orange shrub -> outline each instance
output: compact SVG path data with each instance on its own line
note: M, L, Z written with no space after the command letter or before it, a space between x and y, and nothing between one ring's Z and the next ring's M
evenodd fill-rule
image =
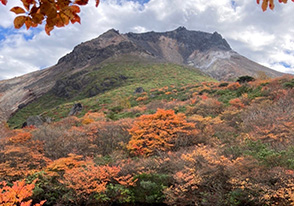
M27 175L39 170L43 168L50 160L46 158L43 154L44 152L43 147L43 143L37 140L32 140L32 133L26 132L30 130L26 129L27 131L23 130L17 130L13 131L14 135L10 137L3 138L1 142L0 153L0 180L6 180L13 181L22 178Z
M245 106L242 101L238 98L234 98L236 99L231 99L229 102L231 105L239 109L242 108L246 107Z
M15 135L9 138L9 141L12 143L22 143L27 141L31 139L32 138L32 134L28 132L20 132Z
M148 97L146 96L142 96L144 97L138 97L136 100L137 102L142 101L144 101L148 99Z
M191 129L195 129L195 125L191 123L187 123L184 114L177 114L172 110L168 110L158 109L155 114L147 115L143 115L138 118L135 122L133 126L129 131L130 135L132 136L127 146L127 148L132 154L137 155L144 155L148 156L153 154L156 152L164 151L168 150L173 147L179 134L184 133L189 134L191 131Z
M9 186L4 182L0 182L0 205L11 206L21 205L22 206L31 206L32 204L32 200L28 199L33 195L33 190L35 186L34 183L30 184L26 184L24 179L23 181L17 181L13 183L13 186ZM34 206L39 206L43 205L46 201L44 200L37 204L32 205Z
M38 151L37 147L33 148L33 144L32 147L25 146L11 145L6 145L0 152L0 156L3 156L0 160L0 180L4 180L13 181L24 177L29 174L33 173L40 170L44 167L46 166L49 161L47 158L45 158L43 154Z
M82 124L86 125L87 124L94 123L92 122L99 121L107 119L105 118L105 114L101 112L87 112L84 116L83 118L82 116Z
M230 90L236 90L241 87L240 83L239 82L235 82L230 84L226 87Z
M95 122L95 120L87 117L85 117L84 119L83 117L82 124L84 125L91 124L91 123Z
M82 155L68 154L68 157L66 157L60 158L52 162L47 166L46 171L47 173L52 175L53 176L57 176L62 175L66 172L65 171L75 168L80 167L85 164L85 161L82 160Z
M70 170L66 170L64 176L64 180L59 181L68 187L68 188L73 190L76 200L81 205L88 200L91 195L102 194L106 191L106 187L108 183L110 183L113 178L117 177L121 168L113 166L114 167L106 166L95 166L93 162L89 161L84 167L80 167L74 168ZM103 195L100 197L103 198Z

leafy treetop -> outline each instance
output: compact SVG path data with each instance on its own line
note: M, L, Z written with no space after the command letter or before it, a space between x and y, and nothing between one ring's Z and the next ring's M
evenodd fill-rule
M72 0L74 1L68 0L21 0L23 7L18 6L14 7L9 11L11 11L18 15L14 20L14 25L16 29L20 29L24 24L28 30L31 27L36 27L42 24L44 20L46 22L45 26L45 30L48 35L50 35L50 31L52 31L56 25L56 27L63 27L69 24L70 21L73 24L77 22L80 23L80 18L78 14L80 11L80 6L88 4L88 0ZM5 5L7 4L7 0L0 0L1 3ZM99 0L96 0L96 8L99 4Z

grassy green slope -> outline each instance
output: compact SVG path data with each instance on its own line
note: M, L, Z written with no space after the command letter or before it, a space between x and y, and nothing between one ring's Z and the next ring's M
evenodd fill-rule
M127 104L134 107L137 103L135 100L136 96L134 92L137 87L143 87L147 92L151 89L159 88L172 85L177 86L187 85L187 84L205 81L215 81L194 69L174 64L154 63L149 63L121 61L116 61L118 62L106 63L98 66L93 66L86 69L88 72L83 74L75 81L85 80L87 83L79 90L70 90L70 98L58 97L51 91L50 91L37 100L17 112L9 119L8 124L13 128L21 126L29 116L41 114L51 117L56 120L67 116L73 104L79 102L83 104L84 108L82 115L90 109L93 110L98 110L105 107L108 109L119 110L119 105ZM94 88L98 88L99 94L93 97L89 97L89 92ZM122 76L127 78L125 80L118 79ZM179 96L175 96L175 98L179 98ZM112 82L109 84L110 79Z

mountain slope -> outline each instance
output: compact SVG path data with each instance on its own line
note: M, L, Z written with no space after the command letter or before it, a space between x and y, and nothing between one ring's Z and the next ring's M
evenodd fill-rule
M15 112L45 95L57 97L63 99L61 102L88 97L94 96L108 90L106 84L106 89L90 75L93 70L100 70L102 64L106 61L114 61L125 56L133 60L145 62L162 63L167 62L182 65L186 65L198 68L205 73L214 78L220 80L224 80L233 79L242 75L248 75L255 76L260 71L271 77L275 77L281 75L281 73L271 70L247 59L233 51L221 35L216 32L212 34L198 31L190 31L182 27L172 31L159 33L155 32L149 32L142 34L136 34L132 33L122 34L113 29L106 32L97 38L80 44L74 48L72 52L61 58L56 65L46 69L8 80L0 81L0 120L6 120ZM121 86L125 80L123 76L109 76L110 81L115 81L116 88ZM154 75L152 71L149 75Z
M99 67L93 66L88 67L79 72L67 77L57 80L56 84L49 91L39 98L25 107L20 109L10 118L8 122L11 127L20 127L26 120L30 116L41 114L47 117L50 117L56 120L66 117L75 103L81 103L83 106L82 114L90 110L99 110L102 108L109 110L116 110L116 107L127 102L127 105L134 107L139 103L135 101L139 96L134 90L141 87L145 90L158 89L167 86L175 86L187 85L193 83L207 81L216 81L201 72L190 67L167 63L154 63L141 60L135 60L133 56L128 55L123 57L109 60L99 65ZM150 100L160 98L154 95ZM180 98L178 94L173 98Z

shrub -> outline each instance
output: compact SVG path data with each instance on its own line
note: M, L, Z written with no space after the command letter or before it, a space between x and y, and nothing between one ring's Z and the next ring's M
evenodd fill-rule
M283 87L288 88L293 88L294 86L294 79L291 79L293 80L283 83Z
M226 82L222 82L224 83L221 83L217 86L220 87L226 87L230 84Z
M89 140L85 136L85 131L80 127L68 127L68 125L63 125L59 124L55 125L45 125L41 127L33 133L34 137L34 140L37 140L43 143L44 151L45 156L53 160L63 157L66 157L70 153L83 154L87 154L89 151Z
M35 171L44 168L50 160L43 155L43 147L42 142L33 140L32 138L32 134L23 130L16 130L14 136L8 138L4 138L1 143L2 143L0 151L0 179L3 180L14 181L20 178L24 178L27 175Z
M250 82L255 80L256 79L250 76L246 75L247 76L242 76L238 78L236 82L243 83L245 83Z
M95 148L95 153L97 154L104 155L108 155L115 151L116 150L123 147L123 145L127 144L130 138L130 136L128 132L128 130L131 126L132 120L130 119L124 119L119 121L111 122L99 122L93 123L84 129L86 129L86 135L90 140L90 142L93 148Z
M65 184L68 188L72 190L73 199L71 200L78 205L88 204L92 201L102 202L109 199L105 196L106 188L107 184L110 183L113 178L117 177L120 170L118 167L102 166L95 166L93 163L89 162L83 167L79 167L68 170L65 171L64 178L61 183Z
M163 151L170 150L174 145L179 134L182 133L189 134L192 130L196 131L194 124L188 123L185 119L187 118L182 114L177 114L172 110L166 110L158 109L156 113L148 115L143 115L137 118L133 126L129 131L131 138L127 146L127 148L132 154L137 155L143 155L147 156Z
M23 143L31 139L32 138L32 134L28 132L18 132L17 134L9 138L9 141L12 143Z
M5 182L0 182L0 204L3 205L12 206L16 205L27 206L31 206L32 204L32 199L29 198L33 195L33 190L35 186L34 183L30 184L26 184L25 180L20 180L22 181L18 181L14 182L12 186L8 186ZM42 202L32 205L35 206L41 206L47 201L40 201Z
M228 170L226 169L232 162L228 158L219 155L216 150L207 146L201 145L197 145L194 150L183 153L179 161L185 162L185 167L179 170L174 172L172 185L165 189L164 193L166 196L166 203L170 205L200 205L205 202L209 205L223 205L224 197L229 188L228 179L229 181Z
M229 101L230 104L238 109L242 108L246 107L245 106L239 98L235 98L237 99L233 99Z
M135 100L138 102L147 100L149 98L146 96L142 96L144 97L139 97Z
M219 114L223 111L223 104L216 99L214 98L210 98L206 96L204 96L202 100L198 102L195 106L189 107L187 109L187 115L191 115L196 114L204 116L215 116Z
M234 82L236 83L232 83L227 86L228 89L232 91L236 90L241 87L240 83L238 82Z
M144 173L136 176L134 178L136 181L136 185L133 189L136 204L137 203L146 203L151 204L158 203L162 203L165 197L163 193L164 189L166 189L168 185L169 181L169 176L165 174L148 174Z

